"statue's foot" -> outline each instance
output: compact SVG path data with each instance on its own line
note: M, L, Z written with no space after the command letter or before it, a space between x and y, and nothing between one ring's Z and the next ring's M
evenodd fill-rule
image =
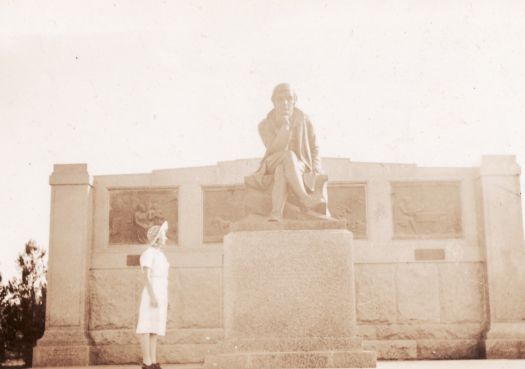
M282 222L283 220L283 218L281 214L273 213L271 213L269 218L268 219L269 222Z

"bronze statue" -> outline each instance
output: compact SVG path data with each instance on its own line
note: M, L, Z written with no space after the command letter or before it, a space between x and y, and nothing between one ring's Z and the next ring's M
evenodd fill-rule
M319 153L313 126L307 115L295 107L296 95L291 86L287 84L279 84L273 89L272 100L274 108L258 126L259 133L266 148L266 152L257 171L245 179L247 190L246 208L247 212L267 216L269 221L281 221L285 218L300 219L310 219L321 218L329 216L326 204L326 188L327 176L322 174ZM269 198L271 198L271 207L268 206Z

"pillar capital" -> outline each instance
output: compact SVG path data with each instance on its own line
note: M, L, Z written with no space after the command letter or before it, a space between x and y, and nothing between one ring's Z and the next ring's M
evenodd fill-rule
M519 176L521 173L521 169L516 160L515 155L483 155L482 158L482 162L481 166L480 171L481 176Z
M50 185L92 185L92 178L89 174L87 164L83 163L77 164L54 164L54 170L50 177L49 181Z

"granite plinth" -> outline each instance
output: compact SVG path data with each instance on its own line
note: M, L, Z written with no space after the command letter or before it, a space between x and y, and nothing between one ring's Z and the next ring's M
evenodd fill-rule
M274 368L327 368L376 367L376 352L362 350L361 340L357 338L354 281L354 269L352 257L352 234L338 221L294 222L287 221L280 223L244 223L245 230L230 233L224 239L224 311L225 339L218 347L218 354L206 356L205 368L251 369ZM282 227L279 229L267 229L271 227Z

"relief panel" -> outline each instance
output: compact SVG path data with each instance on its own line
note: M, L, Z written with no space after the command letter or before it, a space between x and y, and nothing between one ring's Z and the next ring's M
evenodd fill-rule
M430 239L435 238L462 238L462 228L460 182L391 182L392 191L391 193L392 199L394 230L394 238L401 239L424 238Z
M367 239L367 223L366 200L366 193L365 184L349 184L333 184L328 186L328 205L332 217L345 221L349 230L353 232L355 239Z
M223 238L229 231L230 224L239 220L245 216L244 205L244 199L245 191L244 186L223 186L219 187L207 187L203 189L203 215L204 219L203 224L203 241L206 243L223 242Z
M154 225L160 225L164 220L168 221L169 227L167 244L176 244L178 232L178 194L177 189L109 189L109 243L113 245L126 244L147 244L147 230Z

